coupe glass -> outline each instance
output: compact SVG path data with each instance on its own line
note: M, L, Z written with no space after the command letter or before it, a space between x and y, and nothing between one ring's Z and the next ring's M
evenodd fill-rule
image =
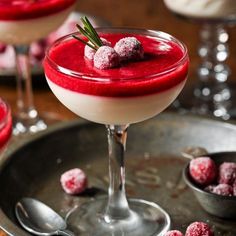
M9 106L7 102L1 98L0 99L0 156L3 151L5 146L9 140L11 136L12 130L12 122L11 111Z
M70 0L74 3L65 9L58 13L57 10L48 15L46 14L41 17L31 18L26 16L25 19L18 19L11 21L5 20L0 18L0 23L4 25L0 29L0 42L13 46L16 57L16 69L17 99L16 103L17 107L17 112L13 132L14 135L33 133L43 130L47 128L47 122L42 118L40 116L34 105L34 98L32 89L31 68L29 61L29 52L30 44L35 41L45 37L50 33L58 28L62 24L73 8L75 0ZM14 11L18 5L22 7L17 10L24 13L27 8L27 4L34 4L34 1L25 1L20 2L6 1L1 3L1 7L7 7L11 10L12 7ZM42 7L39 1L39 10ZM25 4L25 8L20 5Z
M128 124L139 122L152 117L164 110L175 99L182 89L186 81L188 64L188 57L186 48L183 44L173 37L165 33L157 31L132 29L118 29L109 28L97 30L99 33L140 35L153 38L166 42L174 42L182 49L183 55L179 61L158 74L151 74L143 77L137 76L131 79L127 79L124 71L123 78L115 79L109 76L109 72L104 71L105 76L96 79L88 74L82 74L60 66L51 58L51 53L55 48L59 47L69 40L73 40L72 35L68 35L58 40L47 50L44 65L45 73L49 85L56 97L69 109L79 116L91 121L98 123L105 124L108 133L109 179L108 198L97 198L86 203L71 212L67 219L68 224L71 226L77 235L104 235L142 236L161 235L169 229L170 225L170 217L162 208L155 203L139 199L127 199L125 191L125 159L124 161ZM114 97L94 95L89 96L78 92L68 90L62 81L58 81L60 85L54 83L48 78L54 75L60 76L58 78L65 76L79 86L80 82L88 80L91 86L101 88L108 85L121 86L127 83L147 84L151 81L158 81L153 88L157 93L142 96L129 96L119 97ZM160 92L160 87L163 86L162 79L168 77L172 82L176 81L175 73L182 69L186 72L182 74L182 80L169 89Z
M236 116L235 105L234 101L236 96L235 91L229 83L229 79L231 72L230 68L226 62L229 56L229 47L228 43L229 39L229 35L227 31L227 27L234 26L236 23L236 13L231 13L222 15L218 12L215 13L220 15L218 16L208 16L201 12L193 9L190 12L189 6L183 5L181 10L175 10L176 2L172 2L174 6L172 10L171 1L164 1L168 8L180 19L196 24L200 25L199 36L199 45L197 50L201 61L196 69L196 72L198 80L192 90L193 99L190 102L184 95L179 104L179 109L183 108L191 111L194 113L202 115L209 114L227 120ZM206 0L206 8L209 7ZM196 13L195 17L192 12ZM179 4L183 4L182 0ZM180 12L177 11L184 11Z

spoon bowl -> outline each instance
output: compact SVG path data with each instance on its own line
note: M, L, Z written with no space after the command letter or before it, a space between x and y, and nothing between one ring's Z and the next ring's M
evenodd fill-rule
M23 228L29 232L34 234L43 236L58 235L74 236L74 233L70 232L71 231L66 230L67 226L65 220L52 209L48 206L41 202L35 199L29 198L23 198L16 204L15 209L16 216L19 222Z

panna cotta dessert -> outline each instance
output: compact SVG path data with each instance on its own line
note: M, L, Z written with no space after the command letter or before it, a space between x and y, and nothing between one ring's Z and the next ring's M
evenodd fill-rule
M173 12L189 17L200 18L211 18L215 19L220 18L228 18L234 16L236 17L236 1L234 0L164 0L164 2L169 9Z
M12 131L12 121L11 112L9 107L5 101L0 98L0 154L3 148L10 138Z
M182 89L187 79L188 63L188 59L186 48L178 41L169 35L161 32L141 30L131 31L110 29L98 31L100 37L107 40L115 49L115 44L124 37L135 37L142 44L144 52L141 59L127 62L121 62L120 66L106 69L99 69L95 67L93 62L85 57L84 52L85 45L70 35L66 36L58 41L49 48L44 63L45 73L49 86L58 99L69 109L79 116L96 123L121 125L142 121L154 116L164 110L175 99Z
M110 235L139 236L164 235L170 227L170 218L166 211L155 203L138 199L127 199L125 191L125 175L124 158L127 134L129 124L145 120L154 116L167 107L178 95L186 82L188 69L188 59L187 50L183 44L171 36L162 32L148 30L108 28L96 31L85 16L81 19L84 27L76 25L80 32L65 36L54 43L47 51L43 65L49 86L58 99L68 108L79 116L97 123L105 124L108 132L109 176L109 183L108 198L98 198L87 202L76 209L71 210L67 220L68 225L72 227L76 235L93 235L95 231L97 235Z
M75 4L75 0L0 0L0 42L13 45L27 45L32 42L45 37L50 33L55 30L64 22L66 18L72 10Z

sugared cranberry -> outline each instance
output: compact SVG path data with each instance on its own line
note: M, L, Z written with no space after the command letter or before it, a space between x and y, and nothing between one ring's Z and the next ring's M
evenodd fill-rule
M115 67L117 67L119 64L120 63L119 56L113 48L108 46L101 46L96 52L94 56L94 66L99 69L107 69Z
M6 51L6 47L8 47L4 44L0 43L0 53L4 53Z
M126 37L121 39L116 43L114 48L117 53L119 54L121 61L132 60L139 60L143 58L144 56L144 50L142 44L134 37Z
M230 162L225 162L221 164L219 168L219 173L218 182L221 184L227 184L232 185L236 180L236 163Z
M32 59L36 59L36 61L40 61L44 58L45 54L45 50L47 46L46 41L44 40L39 40L41 41L34 42L31 44L30 49L30 55L34 58Z
M92 48L87 45L86 45L84 49L84 54L86 58L92 61L94 58L94 56L96 52L96 50ZM107 40L103 38L101 38L101 42L102 41L104 46L111 46L111 42L110 42Z
M207 224L202 222L195 222L191 224L190 224L187 229L186 232L185 236L214 236L214 233L213 232Z
M236 182L234 182L233 187L233 196L236 196Z
M233 194L233 187L227 184L220 184L215 187L213 189L212 193L213 193L224 196L232 196Z
M183 235L180 231L176 230L170 230L172 231L168 231L164 236L183 236Z
M71 194L78 194L82 192L86 189L87 185L87 179L85 174L81 169L77 168L73 169L72 169L62 174L60 181L62 186L62 187L66 193Z
M194 181L199 184L203 185L207 185L212 183L215 179L217 175L217 170L216 166L214 162L211 158L207 157L201 157L191 160L189 167L189 172Z

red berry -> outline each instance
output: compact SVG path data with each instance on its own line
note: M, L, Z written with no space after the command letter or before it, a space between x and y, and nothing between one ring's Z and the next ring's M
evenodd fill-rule
M221 184L227 184L232 185L236 180L236 163L230 162L225 162L221 164L219 168L219 173L218 182Z
M0 43L0 53L4 53L6 51L6 47L8 47L4 44Z
M113 48L108 46L101 46L96 52L94 56L94 66L98 68L99 69L107 69L111 68L116 67L118 66L120 61L119 56Z
M84 54L86 58L92 61L94 58L94 56L96 52L96 50L92 48L87 45L86 45L84 49ZM101 38L102 41L104 46L111 46L111 42L110 42L103 38Z
M30 46L30 55L35 59L37 60L35 61L42 61L43 57L44 59L45 53L45 49L47 46L46 41L42 40L39 41L35 42L33 42Z
M85 174L81 169L77 168L67 171L61 175L61 179L60 180L62 187L66 193L71 194L78 194L82 192L86 189L87 185L87 179Z
M213 189L212 193L213 193L224 196L232 196L233 194L233 187L227 184L220 184L215 187Z
M121 39L116 43L114 48L117 53L119 54L121 61L132 60L139 60L143 58L144 54L144 52L142 44L134 37L126 37Z
M214 234L210 228L206 223L200 222L195 222L191 224L190 224L187 229L186 232L185 236L214 236Z
M199 184L203 185L207 185L212 183L215 179L217 175L217 170L216 166L214 162L211 158L207 157L201 157L191 160L189 167L189 172L194 181Z
M183 235L180 231L176 230L170 230L172 231L168 231L164 236L183 236Z
M233 187L233 196L236 196L236 182L234 182Z

